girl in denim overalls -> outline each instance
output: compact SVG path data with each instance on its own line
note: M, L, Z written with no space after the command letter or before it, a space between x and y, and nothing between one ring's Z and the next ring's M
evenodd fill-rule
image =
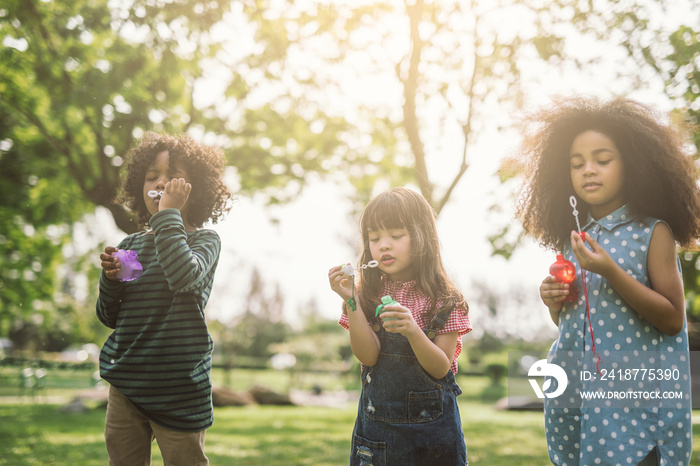
M330 287L344 299L344 308L340 323L349 330L352 350L362 364L362 391L353 436L350 464L359 466L410 465L461 466L467 464L464 438L456 397L462 393L454 378L457 368L456 358L461 352L461 336L472 330L467 314L468 307L461 294L447 277L441 259L433 209L419 193L403 188L395 188L376 197L365 208L360 221L364 249L361 264L377 260L378 268L359 268L359 282L353 283L354 277L343 272L343 265L329 270ZM399 303L387 305L380 317L375 317L375 310L387 294Z

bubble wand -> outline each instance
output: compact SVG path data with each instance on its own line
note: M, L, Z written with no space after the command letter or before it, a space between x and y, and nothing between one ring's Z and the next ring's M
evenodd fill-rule
M352 296L346 303L346 307L350 307L354 313L356 311L357 307L355 296L355 279L354 281L355 270L351 263L343 266L342 270L343 274L347 276L352 277ZM374 268L378 267L378 260L372 260L365 264L358 266L358 269Z
M596 364L596 370L598 374L602 375L599 366L602 361L602 359L597 352L595 344L594 332L593 331L590 314L590 309L586 286L586 270L581 267L582 286L586 307L586 312L591 338L593 356L593 360ZM576 207L577 203L575 196L570 196L570 204L573 210L572 213L574 215L579 235L585 243L586 232L582 232L579 221L578 211Z

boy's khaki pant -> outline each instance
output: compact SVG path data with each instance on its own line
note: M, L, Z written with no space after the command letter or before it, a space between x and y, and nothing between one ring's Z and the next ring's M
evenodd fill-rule
M204 453L205 431L191 433L169 430L159 426L148 419L123 395L115 387L110 387L105 426L105 436L110 466L147 466L151 464L151 445L155 437L162 454L165 466L205 466L209 464L208 459Z

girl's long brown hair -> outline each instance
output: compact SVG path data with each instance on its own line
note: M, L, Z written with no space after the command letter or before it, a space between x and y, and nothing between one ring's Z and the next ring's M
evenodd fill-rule
M424 197L414 191L404 188L395 188L377 196L368 203L360 217L360 228L362 236L363 248L360 264L365 264L373 259L370 252L369 232L384 229L407 228L411 243L411 259L417 284L429 297L434 305L429 314L434 315L438 300L442 301L442 307L455 306L468 310L468 306L461 293L447 276L441 257L439 241L435 221L435 212ZM360 279L358 301L368 319L374 316L376 306L380 303L380 293L387 276L377 268L368 268L359 270Z
M665 122L662 116L647 106L629 99L617 98L605 103L593 98L577 97L557 100L551 106L538 110L525 120L534 131L525 135L521 154L530 159L525 182L516 208L525 232L540 240L544 246L560 250L568 243L570 233L576 226L568 198L575 194L571 181L569 156L572 143L575 137L585 131L592 130L603 134L613 140L622 157L624 169L623 196L633 214L642 217L647 216L663 220L669 224L677 241L683 246L691 246L693 241L700 236L700 189L697 183L698 171L684 147L683 139L675 128ZM583 224L589 209L586 203L578 199L578 208Z

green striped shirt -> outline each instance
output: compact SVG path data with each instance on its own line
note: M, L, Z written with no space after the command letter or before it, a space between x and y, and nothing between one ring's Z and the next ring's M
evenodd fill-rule
M136 251L143 270L141 277L129 282L120 282L107 279L102 273L96 311L100 321L114 330L102 348L99 364L101 377L121 392L148 418L159 425L177 431L196 432L208 428L213 422L210 373L213 344L207 329L204 311L211 289L220 251L220 239L216 232L206 229L186 232L178 209L164 209L151 217L152 232L142 232L128 235L117 248Z

